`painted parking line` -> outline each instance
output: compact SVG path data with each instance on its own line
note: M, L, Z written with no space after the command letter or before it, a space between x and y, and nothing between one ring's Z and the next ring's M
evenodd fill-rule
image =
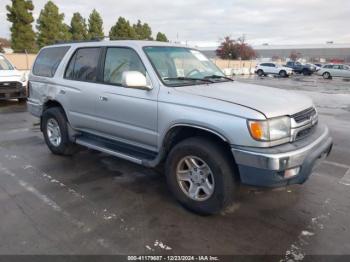
M348 169L348 170L344 176L339 182L339 184L345 185L346 186L350 186L350 169Z

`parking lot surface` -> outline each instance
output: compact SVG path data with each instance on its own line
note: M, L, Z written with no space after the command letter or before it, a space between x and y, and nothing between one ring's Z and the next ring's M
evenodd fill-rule
M327 123L334 139L334 148L329 158L316 168L312 176L305 184L276 189L258 189L242 186L234 204L217 216L202 217L186 211L173 198L168 190L161 170L148 169L92 150L84 149L72 157L60 157L51 154L45 144L38 125L39 121L27 112L25 104L19 104L15 101L0 101L0 254L205 254L278 255L283 259L291 258L295 260L302 259L305 255L336 254L350 254L350 115L350 83L341 79L325 80L316 76L307 77L297 76L288 79L248 77L237 77L236 80L281 88L305 94L313 98L320 114L320 121ZM261 95L265 95L262 86Z

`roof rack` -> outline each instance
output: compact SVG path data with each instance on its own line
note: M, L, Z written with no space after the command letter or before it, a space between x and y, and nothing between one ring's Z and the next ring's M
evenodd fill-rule
M92 38L94 39L86 40L77 40L67 41L63 41L59 40L54 43L53 45L65 44L80 43L98 42L102 41L106 38Z

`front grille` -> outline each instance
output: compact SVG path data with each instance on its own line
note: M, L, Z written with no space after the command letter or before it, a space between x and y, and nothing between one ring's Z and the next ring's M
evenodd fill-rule
M303 138L311 134L315 129L316 125L314 126L312 126L308 128L302 130L298 132L295 138L295 140L298 140Z
M10 81L8 82L0 82L0 89L14 89L19 88L21 87L21 83L19 82L14 81Z
M296 123L300 123L310 119L316 114L316 112L315 108L311 107L312 108L309 108L293 115L291 116L295 121Z

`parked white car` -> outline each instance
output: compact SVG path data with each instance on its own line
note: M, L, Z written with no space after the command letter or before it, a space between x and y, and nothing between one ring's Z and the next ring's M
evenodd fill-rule
M350 78L350 66L342 64L326 64L318 71L317 72L318 75L323 76L324 79L330 79L333 77L339 77Z
M14 99L18 99L20 101L25 101L27 97L27 79L26 74L19 71L2 55L0 53L0 100Z
M290 68L286 67L273 63L269 63L264 63L258 64L255 68L255 73L259 75L260 76L265 76L269 74L278 75L282 77L287 77L293 74L293 70Z

